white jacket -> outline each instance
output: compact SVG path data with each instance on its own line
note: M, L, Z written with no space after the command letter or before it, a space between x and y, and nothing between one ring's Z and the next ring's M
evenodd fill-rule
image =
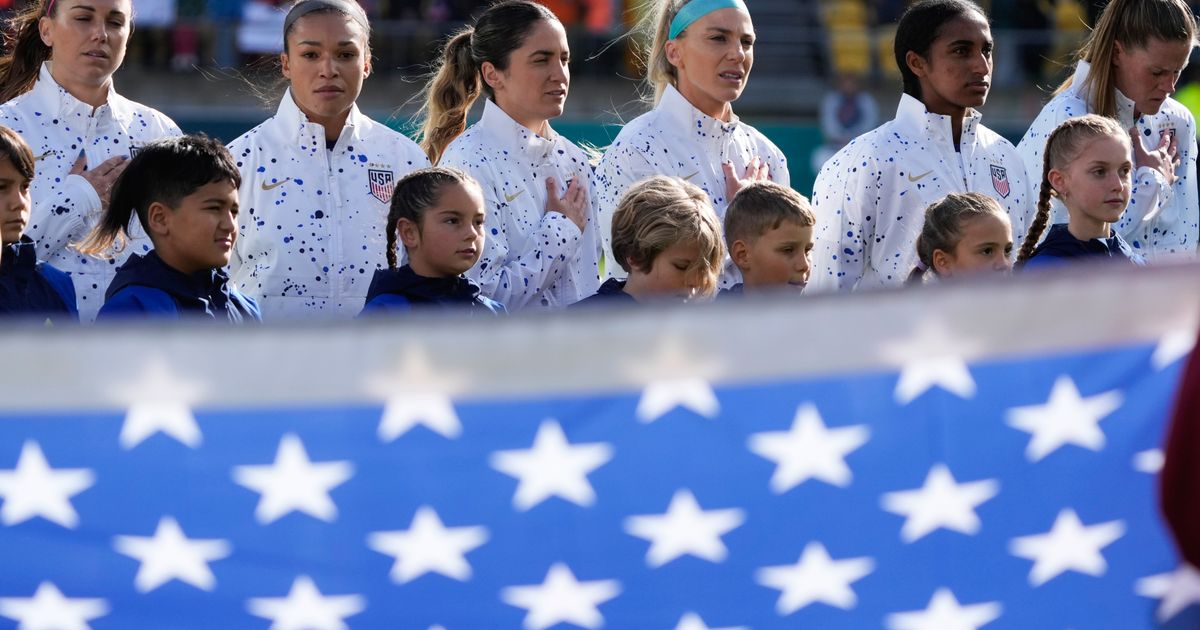
M422 150L406 136L366 117L354 105L333 149L327 151L324 126L308 121L287 90L275 115L228 145L244 179L239 191L239 236L230 262L231 277L241 291L257 300L265 319L292 319L305 317L352 318L362 309L374 271L386 265L386 221L394 185L409 172L430 165Z
M820 290L848 290L901 285L917 262L915 243L922 229L926 207L952 193L975 192L992 196L1006 209L1012 221L1014 235L1025 233L1024 218L1034 200L1020 160L1012 143L982 125L980 113L970 110L963 121L959 151L955 151L950 117L929 113L922 102L905 93L900 100L895 119L853 140L824 165L817 177L812 201L817 220L811 287Z
M90 323L103 303L105 293L117 267L132 253L144 253L152 247L135 218L130 227L137 238L109 261L83 255L67 246L82 241L101 218L102 204L97 192L82 176L68 174L82 151L89 169L112 157L119 156L132 157L139 147L155 140L181 134L180 129L170 118L155 110L122 97L111 88L105 105L95 108L74 98L54 80L50 73L50 62L44 62L32 90L0 106L0 123L13 129L29 144L35 158L35 177L31 185L32 210L27 234L38 243L38 259L70 274L74 283L81 320Z
M668 86L656 107L626 124L606 151L595 173L596 187L599 193L599 224L606 260L606 275L623 278L624 272L612 258L611 241L612 217L622 196L631 185L650 176L663 175L680 177L698 186L708 194L719 218L723 219L728 202L722 164L731 160L739 177L753 158L757 157L768 163L771 181L790 186L790 177L785 156L769 139L750 125L742 123L735 117L728 124L700 112L672 86ZM741 276L728 262L720 284L725 287L737 282Z
M530 307L562 308L594 293L598 287L599 243L595 218L595 192L589 182L591 171L585 152L552 130L545 139L519 124L488 98L481 119L448 145L438 164L464 170L480 182L487 209L485 245L479 261L466 275L482 286L482 294L504 304L511 312ZM545 178L554 177L563 193L570 178L578 178L589 190L589 217L583 232L562 213L546 212L547 196Z
M1122 128L1129 129L1136 125L1147 151L1156 148L1163 133L1176 133L1181 164L1176 171L1177 181L1169 188L1161 173L1155 169L1144 166L1135 170L1129 206L1115 228L1135 250L1152 259L1167 254L1195 254L1200 233L1200 215L1196 187L1197 140L1195 118L1182 104L1171 98L1166 99L1158 113L1134 119L1134 103L1117 90L1117 119ZM1036 195L1042 179L1045 144L1051 132L1065 120L1090 113L1083 86L1090 70L1088 62L1079 61L1070 86L1046 104L1017 147ZM1053 199L1051 224L1067 222L1066 210L1057 199Z

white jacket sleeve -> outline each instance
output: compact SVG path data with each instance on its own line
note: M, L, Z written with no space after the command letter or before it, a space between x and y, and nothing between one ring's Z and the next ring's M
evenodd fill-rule
M612 255L612 221L619 202L624 194L634 183L657 174L658 170L641 152L632 150L628 142L621 145L615 145L607 151L594 173L593 187L596 191L598 202L597 213L597 228L601 241L606 277L620 277L625 274Z
M504 213L505 203L498 199L493 188L489 187L484 192L486 206L489 210L485 226L486 234L482 256L466 275L480 285L482 294L505 305L512 312L530 304L539 291L564 275L581 242L582 232L569 218L559 212L546 212L534 232L527 237L528 246L525 251L512 251L506 231Z
M812 283L817 291L850 291L856 287L867 271L870 246L874 241L875 220L868 222L867 217L877 218L875 210L878 198L875 182L865 176L878 168L874 165L847 170L842 164L860 164L863 160L875 162L871 155L859 156L842 152L827 162L816 179L812 200L817 230L813 260L814 271Z
M102 205L98 194L89 182L80 175L68 175L63 182L52 194L33 200L30 222L26 234L37 242L39 260L44 260L71 244L80 242L87 236L90 229L98 220Z

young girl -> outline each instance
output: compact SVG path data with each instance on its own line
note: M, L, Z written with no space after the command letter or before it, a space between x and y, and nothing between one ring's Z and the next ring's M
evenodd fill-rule
M416 306L432 305L461 307L493 313L506 313L503 305L480 294L480 287L462 275L476 264L484 247L485 206L479 184L460 170L447 167L433 167L412 172L397 184L387 222L387 269L376 270L369 289L363 314L407 311ZM408 263L397 269L397 238L402 241Z
M550 120L562 115L570 84L568 41L563 26L550 10L532 0L505 0L489 7L473 24L449 38L441 64L427 86L422 143L432 161L465 170L480 183L488 209L488 238L479 264L467 274L483 288L483 293L512 309L564 307L593 292L598 285L599 241L594 217L595 199L587 187L591 169L584 151L551 129ZM486 96L481 120L464 131L467 112L481 92Z
M648 87L653 89L653 109L625 125L596 167L595 180L600 202L600 229L609 261L613 253L608 238L614 210L627 189L636 182L656 174L680 177L706 191L718 216L722 218L729 201L746 180L770 179L787 187L791 182L783 152L755 128L738 120L731 104L741 96L753 66L755 33L749 12L743 0L657 0L642 27L653 35L646 60ZM740 279L736 269L728 262L721 284L729 287ZM618 261L606 265L606 274L619 274Z
M185 315L234 322L261 319L255 301L238 293L222 269L227 264L237 238L238 188L242 180L230 154L218 141L201 136L181 136L149 144L134 157L116 183L111 201L99 224L79 249L95 256L114 249L119 252L127 245L130 221L134 213L154 247L144 255L131 254L106 291L106 300L97 317L147 316L177 319Z
M613 216L611 240L615 259L627 275L627 280L607 279L596 294L578 303L589 306L606 303L626 303L664 301L682 301L711 297L716 291L725 254L719 221L707 195L696 186L674 177L655 176L633 185L621 200Z
M1036 217L1021 247L1018 262L1027 268L1063 262L1067 259L1107 257L1144 265L1142 257L1133 250L1113 227L1120 219L1130 201L1132 168L1130 138L1123 128L1110 118L1090 114L1069 119L1052 132L1045 148L1040 192ZM1052 225L1043 243L1037 245L1051 214L1050 199L1058 198L1067 210L1068 222Z
M812 200L818 224L811 290L846 290L901 285L917 261L915 242L926 207L950 193L976 192L992 197L1004 207L1014 222L1014 237L1025 232L1022 220L1033 197L1023 166L1012 144L982 124L977 108L985 103L991 84L993 42L987 18L978 6L968 0L920 0L906 11L897 28L894 50L905 88L894 119L854 140L828 161L817 177Z
M36 258L36 243L23 232L29 221L31 206L29 191L31 181L34 177L34 157L28 145L14 131L0 125L0 238L3 248L0 258L0 313L47 317L52 323L78 321L74 287L69 277L63 272L46 263L39 263Z
M31 186L32 207L28 233L37 243L37 257L70 274L75 285L81 318L88 323L94 318L121 257L102 264L67 247L85 237L109 200L111 187L128 160L147 142L181 133L176 124L160 112L120 96L113 86L112 75L121 65L133 24L132 0L34 0L10 21L5 49L9 51L0 60L0 121L26 139L35 155L36 175ZM137 233L128 251L144 252L150 245Z
M939 279L986 273L1007 273L1011 271L1013 245L1011 224L1007 213L993 198L977 193L952 193L926 209L924 225L916 243L918 262L908 277L907 284L926 282L929 274Z
M1030 181L1037 181L1043 167L1043 153L1049 134L1065 120L1091 113L1113 118L1134 138L1130 157L1135 167L1133 193L1127 211L1115 229L1136 248L1152 258L1176 253L1195 254L1200 237L1200 206L1196 191L1196 163L1197 149L1195 120L1188 109L1170 96L1195 44L1196 26L1192 11L1183 0L1111 0L1103 10L1089 38L1079 52L1075 72L1061 86L1030 127L1018 147ZM1062 204L1052 199L1052 221L1059 224L1068 221Z
M229 145L242 175L240 237L229 269L236 284L260 302L268 318L352 317L361 310L373 272L384 265L384 227L395 182L408 173L429 164L418 146L403 135L364 116L354 104L370 71L369 25L363 9L354 0L302 0L293 5L284 21L284 50L280 55L282 75L290 82L275 115Z

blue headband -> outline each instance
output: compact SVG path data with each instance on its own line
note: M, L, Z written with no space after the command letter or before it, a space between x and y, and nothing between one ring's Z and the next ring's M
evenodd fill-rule
M748 14L749 12L743 0L693 0L682 7L671 22L669 36L670 41L676 39L680 33L697 20L708 14L718 10L729 8L737 9Z

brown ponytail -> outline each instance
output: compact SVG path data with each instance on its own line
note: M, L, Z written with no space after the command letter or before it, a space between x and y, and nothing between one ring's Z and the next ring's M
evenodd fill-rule
M471 54L471 40L475 28L467 26L449 39L444 48L440 65L428 86L424 108L425 120L421 133L420 145L433 164L437 164L442 154L451 141L465 130L467 113L480 94L482 81Z
M37 0L27 6L7 22L2 44L7 52L0 58L0 103L7 102L31 90L38 77L42 63L50 58L51 50L41 39L39 27L39 19L45 16L54 17L46 11L56 3L52 0Z
M1023 263L1031 257L1045 229L1049 219L1051 206L1051 198L1054 192L1048 178L1051 169L1050 151L1046 150L1044 154L1043 175L1041 181L1036 215L1022 243L1017 259L1017 263Z

